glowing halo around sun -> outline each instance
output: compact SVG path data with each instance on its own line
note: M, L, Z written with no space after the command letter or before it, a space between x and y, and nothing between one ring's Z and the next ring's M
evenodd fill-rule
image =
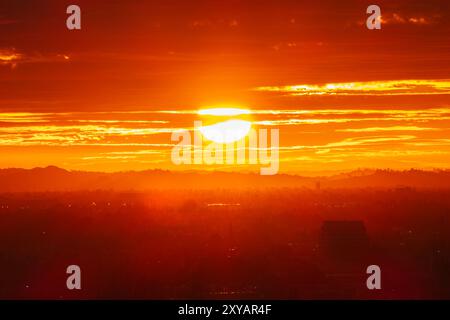
M202 125L199 130L205 139L218 143L230 143L241 140L250 133L251 125L251 121L240 119L236 119L235 117L248 115L252 112L248 109L232 108L212 108L208 109L203 109L198 111L199 116L213 117L215 121L218 121L216 117L228 119L227 120L219 121L212 124ZM233 117L231 120L230 117Z
M246 109L234 108L211 108L209 109L202 109L198 111L198 114L201 115L222 116L233 116L251 114L250 110Z

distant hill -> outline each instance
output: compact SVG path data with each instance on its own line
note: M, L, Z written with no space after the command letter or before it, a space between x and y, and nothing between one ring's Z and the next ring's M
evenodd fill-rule
M306 177L282 174L273 176L262 176L258 174L247 173L213 172L183 172L159 170L133 171L112 173L71 171L52 166L44 168L22 169L0 169L0 192L68 191L94 190L141 191L156 189L225 189L281 187L294 188L317 188L320 183L320 188L363 188L367 187L384 188L410 187L417 188L450 188L450 171L429 171L413 170L403 171L381 170L363 170L326 177Z

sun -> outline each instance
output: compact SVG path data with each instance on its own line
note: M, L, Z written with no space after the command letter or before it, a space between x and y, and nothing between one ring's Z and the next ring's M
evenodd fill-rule
M212 125L199 127L199 129L203 136L207 139L213 141L217 143L231 143L239 140L245 137L249 132L251 128L251 124L249 121L241 120L227 120Z
M246 115L250 115L251 111L247 109L235 108L210 108L208 109L202 109L198 111L198 114L204 118L207 117L207 125L202 125L199 130L205 139L218 143L231 143L242 139L250 132L251 126L251 121L247 120L244 120Z

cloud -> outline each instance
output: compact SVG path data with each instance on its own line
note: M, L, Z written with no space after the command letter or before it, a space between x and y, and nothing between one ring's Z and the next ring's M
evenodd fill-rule
M235 19L217 19L213 20L209 19L201 19L197 20L194 20L190 22L189 21L189 26L194 29L197 29L211 27L222 27L235 28L239 26L239 21Z
M297 96L320 95L341 95L345 96L376 95L423 95L450 94L450 79L437 79L435 80L398 80L380 81L358 82L335 83L319 84L303 84L284 86L266 86L254 88L258 91L275 92Z
M317 153L321 154L327 153L334 149L335 150L340 150L340 151L352 149L360 147L365 147L377 145L397 143L402 143L405 141L409 141L417 139L417 137L412 135L384 135L382 136L373 136L355 137L347 138L342 140L319 145L297 145L283 146L279 148L281 152L285 151L304 150L311 150Z
M382 24L403 24L424 25L428 25L433 24L438 22L441 16L435 15L431 17L417 16L404 16L397 13L393 13L391 14L384 14L381 16L381 20Z
M117 146L130 145L149 145L148 140L152 137L152 146L158 145L162 146L168 140L167 135L180 130L189 130L189 127L171 126L169 120L141 119L136 114L118 113L112 112L108 115L117 114L117 118L105 119L106 115L101 113L48 113L10 112L8 113L0 113L0 146L22 146L39 145L54 146L95 145Z
M437 131L441 129L435 128L424 127L412 126L391 126L389 127L372 127L366 128L344 129L337 129L336 132L370 132L391 131Z
M66 54L29 54L22 52L20 52L14 48L0 48L0 65L4 65L9 66L14 69L18 64L27 63L32 63L55 62L66 61L70 60L70 56Z
M88 125L72 126L65 126L49 124L40 126L32 125L26 125L10 127L0 127L0 145L72 145L79 144L83 145L101 142L105 142L113 145L118 139L122 145L123 136L127 140L132 137L145 137L150 135L165 134L186 129L180 128L128 128L121 126L115 127Z
M326 148L326 149L339 147L358 146L364 145L364 146L377 144L379 143L407 141L408 140L414 140L417 136L407 135L399 135L395 136L384 136L362 137L349 138L338 142L332 142L318 148Z
M12 49L0 49L0 65L8 65L14 68L17 64L19 61L23 59L23 55L17 52L16 50Z

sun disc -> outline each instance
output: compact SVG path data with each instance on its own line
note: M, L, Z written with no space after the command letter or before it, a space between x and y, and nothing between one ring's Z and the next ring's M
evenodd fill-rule
M239 140L245 137L249 132L251 128L251 122L243 120L226 120L228 121L219 122L215 124L201 127L199 129L203 136L207 139L217 143L231 143Z

